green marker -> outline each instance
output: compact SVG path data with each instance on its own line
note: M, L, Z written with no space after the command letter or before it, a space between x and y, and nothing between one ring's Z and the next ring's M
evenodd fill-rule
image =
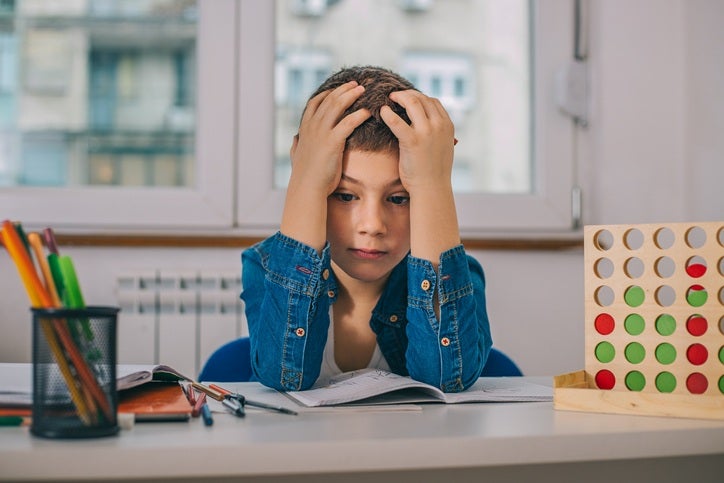
M25 422L25 418L21 416L0 416L0 427L4 426L7 427L21 426Z

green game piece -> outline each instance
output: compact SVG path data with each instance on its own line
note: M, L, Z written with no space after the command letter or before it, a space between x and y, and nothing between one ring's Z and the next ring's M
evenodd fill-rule
M722 346L719 351L719 354L718 354L720 362L722 362L724 365L724 346Z
M720 392L722 392L724 395L724 376L723 376L721 377L720 377L718 385Z
M624 325L626 332L632 335L638 335L642 333L645 327L645 323L643 318L638 314L633 313L629 315L625 318Z
M666 343L662 343L656 347L655 352L655 356L658 362L662 364L670 364L674 362L676 358L676 350L672 344Z
M666 314L662 314L656 319L655 326L657 331L660 335L667 336L673 334L676 328L676 321L672 315Z
M627 305L634 307L638 307L644 302L645 296L644 290L638 286L631 286L625 291L624 295L624 299Z
M595 355L598 361L602 363L607 363L612 361L615 356L615 349L611 343L605 341L598 344L595 349Z
M673 392L676 387L676 379L674 375L669 372L661 372L656 376L655 383L656 387L660 392L665 393L669 393Z
M698 290L690 289L686 295L686 299L690 306L695 307L699 307L705 304L707 300L708 296L706 290Z
M646 381L644 376L641 372L637 371L631 371L626 375L625 379L625 383L627 388L632 391L641 391L645 387Z
M637 364L643 361L645 357L645 349L639 342L634 342L627 345L624 352L627 361L633 364Z

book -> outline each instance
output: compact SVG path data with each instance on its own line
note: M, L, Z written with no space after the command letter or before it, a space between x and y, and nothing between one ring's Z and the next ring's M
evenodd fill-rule
M185 421L190 419L193 409L178 382L165 382L152 381L118 392L118 413L133 413L136 422L153 421Z
M136 387L152 381L175 382L182 380L192 380L170 366L161 364L157 365L118 364L116 370L117 390L122 391Z
M423 403L444 403L449 404L479 402L529 402L552 401L553 395L552 387L536 384L519 377L482 377L465 391L454 393L446 393L435 387L408 377L377 369L366 369L345 373L332 379L329 385L302 391L289 391L284 394L304 406L313 407L352 404L374 405L379 404Z

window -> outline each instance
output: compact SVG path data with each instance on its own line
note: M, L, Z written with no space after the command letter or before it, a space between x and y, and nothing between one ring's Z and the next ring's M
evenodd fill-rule
M317 2L314 17L299 11L300 2L293 0L243 2L241 6L241 85L247 88L240 90L240 186L237 209L239 225L261 229L280 219L289 167L288 150L299 123L300 99L306 100L318 83L310 72L293 70L302 66L329 74L345 65L373 64L386 66L409 78L422 91L441 99L456 124L457 145L453 176L461 228L466 237L514 231L566 231L572 228L571 204L573 189L573 124L559 112L553 100L556 72L572 55L573 4L570 0L540 1L519 0L450 2L432 1L359 2L348 0ZM280 87L279 74L294 71L298 89L294 91L294 110ZM290 62L292 52L308 56L302 61ZM277 85L271 82L272 71L277 73ZM314 55L323 57L325 62L313 62ZM272 166L259 159L275 159ZM274 113L268 110L276 100Z
M463 2L423 1L283 0L92 0L61 7L43 0L24 0L22 10L12 1L0 7L0 202L9 217L33 226L134 231L217 230L263 236L278 228L289 171L288 150L308 95L325 77L343 65L374 64L387 66L406 76L423 91L441 98L455 121L458 143L453 178L463 236L483 236L497 233L570 231L573 181L573 122L558 112L554 99L556 71L572 57L573 0L470 0Z
M5 215L31 225L132 229L193 227L228 228L233 225L234 119L236 1L197 2L193 0L91 0L70 5L40 0L26 0L0 9L0 181L0 204L8 208Z

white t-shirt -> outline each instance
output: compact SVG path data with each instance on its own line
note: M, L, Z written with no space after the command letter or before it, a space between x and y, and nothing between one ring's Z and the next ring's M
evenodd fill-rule
M330 309L330 321L327 341L324 349L322 363L319 377L315 384L315 387L324 386L328 385L331 378L342 373L341 369L336 364L334 353L334 326L331 306ZM378 344L375 344L373 354L367 367L389 371L390 368L380 349Z

